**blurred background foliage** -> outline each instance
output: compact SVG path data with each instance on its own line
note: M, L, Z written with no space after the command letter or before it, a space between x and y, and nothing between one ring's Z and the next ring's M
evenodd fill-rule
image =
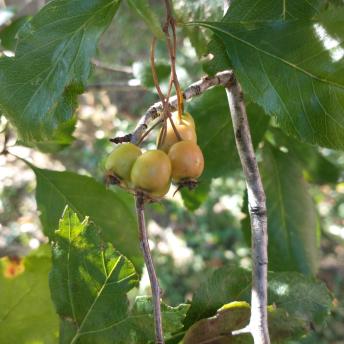
M31 161L37 166L57 170L67 170L92 176L102 183L104 176L104 160L114 146L107 139L130 132L141 115L157 98L154 90L148 62L151 33L145 24L127 3L123 2L113 22L101 39L87 91L79 97L80 104L76 114L78 119L74 135L75 139L67 149L49 154L45 154L17 144L14 132L4 117L0 117L1 124L0 145L6 145L12 154L0 156L0 256L22 256L46 241L41 229L35 201L35 175L16 155ZM154 257L166 302L173 305L192 299L192 294L213 269L230 262L242 267L250 267L249 250L244 232L247 215L243 209L245 187L239 165L226 166L227 175L211 180L203 178L197 191L192 193L184 191L173 196L173 189L162 203L149 205L147 216ZM277 130L272 122L270 128L265 134L265 140L276 147L286 148L296 156L301 166L304 159L308 167L321 156L335 165L338 172L334 177L332 167L323 162L321 171L309 169L305 172L305 177L310 183L309 191L315 202L320 225L319 229L320 263L318 274L336 297L332 313L325 328L316 330L308 343L344 343L344 235L344 156L342 152L321 148L313 160L315 149L309 145L283 141L283 135L276 135ZM186 32L178 29L178 47L177 70L183 88L202 77L206 50L204 40L206 36L197 29L188 28ZM16 28L43 5L45 1L6 0L6 8L12 10L13 18L0 23L0 54L12 50L14 41L3 37L15 36ZM222 1L213 1L210 7L209 1L188 1L174 0L178 21L203 18L217 19L222 17ZM166 87L169 68L164 43L160 41L157 46L157 65L162 85ZM197 123L210 120L214 112L222 110L217 108L205 107L206 101L198 103L188 105ZM212 137L211 127L198 133L201 143ZM163 13L161 1L155 0L150 2L157 13ZM148 289L148 277L144 276L140 287L141 291ZM258 148L258 158L262 157L262 150ZM148 146L156 141L153 136ZM291 179L290 188L294 185Z

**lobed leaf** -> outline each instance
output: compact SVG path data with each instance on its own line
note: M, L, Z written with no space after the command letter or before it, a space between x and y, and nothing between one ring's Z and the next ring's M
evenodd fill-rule
M132 288L138 285L138 276L131 262L114 250L112 246L101 241L97 232L89 223L87 218L81 223L78 217L67 207L60 222L59 230L55 232L53 247L53 269L50 276L50 283L53 299L58 313L61 319L61 343L111 343L126 344L136 343L147 344L155 338L152 302L150 297L138 297L130 310L127 295ZM182 323L189 306L183 305L172 307L162 304L163 324L166 336L182 327Z
M109 337L105 336L107 327L115 327L127 317L128 302L126 293L138 285L138 277L133 266L128 260L113 249L110 244L105 244L100 240L97 232L92 226L88 226L88 219L80 222L77 215L71 209L66 208L59 225L59 229L55 232L53 246L53 266L50 276L50 287L52 296L57 312L61 319L61 324L63 343L87 343L90 336L99 334L100 338L104 337L104 342L109 342Z

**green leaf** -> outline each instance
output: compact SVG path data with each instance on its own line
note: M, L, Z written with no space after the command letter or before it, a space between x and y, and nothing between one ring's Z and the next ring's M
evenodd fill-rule
M137 14L142 18L156 38L162 39L164 36L164 34L162 30L160 21L158 17L149 4L149 0L127 0L130 7L134 9Z
M233 0L231 3L230 8L223 21L229 22L230 21L252 22L257 21L286 20L290 20L310 18L319 13L323 6L323 0L287 0L289 1L281 0Z
M210 318L200 320L193 325L187 332L183 341L184 344L224 344L239 343L238 341L245 343L251 343L252 341L251 336L246 334L235 337L229 336L232 331L244 328L248 323L250 316L250 306L245 302L234 302L235 307L226 308L222 308L217 311L216 315Z
M329 313L331 306L331 296L324 283L295 272L288 272L278 273L270 272L268 275L268 303L273 305L277 308L269 312L271 331L274 335L277 341L283 336L299 335L301 331L312 322L322 324ZM198 288L194 295L191 305L184 322L184 329L172 339L168 341L168 344L176 344L182 339L188 329L199 320L215 316L216 318L218 309L223 305L239 300L250 302L251 282L251 272L233 265L220 268L217 270L203 283ZM221 321L216 325L217 320L213 319L215 327L221 326ZM226 309L225 306L222 311Z
M16 56L12 58L4 57L0 59L0 106L8 118L17 129L22 140L28 143L39 141L49 140L60 126L64 122L71 118L77 103L77 95L83 91L90 73L91 67L90 60L96 49L96 44L102 32L107 28L120 4L120 0L52 0L20 30L20 34L16 51Z
M100 340L95 342L110 342L106 330L109 326L114 327L126 318L128 306L127 292L138 285L138 277L133 266L126 258L115 251L110 244L104 244L99 238L97 231L92 226L88 226L88 219L80 222L77 215L67 207L60 222L59 228L55 233L53 247L53 266L50 276L50 287L52 296L57 312L61 319L62 338L64 343L85 343L90 342L88 338L95 336Z
M188 329L193 324L200 319L207 318L214 315L219 308L223 305L230 302L240 300L249 301L250 294L251 276L249 272L232 265L216 270L207 281L201 284L195 292L191 305L184 322L184 329Z
M288 133L303 141L337 149L344 149L344 70L342 66L344 53L343 43L344 37L344 9L337 10L319 15L316 20L275 21L268 23L201 23L205 27L210 28L223 43L243 87L244 93L261 106L265 112L276 117L279 125Z
M73 116L72 118L60 124L56 131L51 138L42 142L38 141L33 144L27 144L19 139L15 144L20 144L25 146L32 147L38 149L42 152L47 153L54 153L64 149L68 147L73 143L75 139L73 136L74 131L76 127L77 117Z
M209 58L205 60L202 66L204 72L210 75L214 75L221 71L232 69L232 65L226 52L225 46L220 39L213 35L213 36L207 47L207 51Z
M28 16L22 16L13 21L11 24L4 28L0 31L0 41L2 47L8 50L10 50L14 51L16 47L17 43L17 34L21 27L32 17Z
M51 265L50 256L48 247L42 246L38 250L34 251L22 260L2 258L0 262L0 342L5 344L10 343L27 344L31 343L44 344L50 344L57 343L58 327L58 320L50 296L48 282L48 275ZM19 273L11 277L11 273L13 268Z
M114 192L106 189L105 186L97 182L92 178L69 172L59 172L41 169L35 167L30 165L36 175L37 180L36 199L44 232L50 238L58 227L58 221L63 210L67 204L81 217L89 216L93 226L99 231L104 240L113 243L118 250L129 258L134 264L139 271L143 263L137 235L137 228L133 202L130 196L123 192Z
M217 312L215 316L201 320L194 324L187 332L184 339L184 344L191 344L195 343L202 344L226 344L253 343L253 338L249 334L237 336L230 336L231 332L237 330L244 328L249 322L250 318L250 305L245 302L232 302L220 308ZM308 327L304 320L292 317L283 309L276 309L276 307L269 307L268 316L270 338L273 343L284 343L288 339L297 339L308 331Z
M318 14L323 4L323 0L312 0L312 2L305 0L290 0L286 1L282 0L266 0L262 1L258 0L232 0L229 11L221 21L228 22L259 22L275 20L285 20L304 19ZM203 68L208 74L213 75L220 71L233 68L228 55L226 54L226 50L221 40L214 35L208 46L208 52L214 56L211 60L204 63Z
M313 201L308 192L308 186L304 179L301 168L297 160L291 154L282 152L266 143L262 153L262 163L259 165L267 200L269 245L268 249L270 269L274 271L298 271L308 274L314 274L317 269L318 254L317 245L317 215Z
M340 168L334 164L321 154L321 153L317 147L297 141L291 137L286 135L281 130L271 128L273 135L273 139L276 145L282 149L287 149L290 154L294 155L294 158L298 160L303 169L304 175L307 181L318 184L337 183L340 176Z
M200 207L203 202L205 202L208 197L208 196L210 189L210 181L202 181L196 188L192 190L189 190L185 188L181 189L181 193L184 205L188 210L193 211L194 211Z
M201 1L194 1L175 0L173 3L176 14L177 21L182 23L186 23L191 21L204 20L220 20L223 16L223 0ZM209 40L209 36L206 32L202 32L200 28L188 26L183 26L184 35L188 36L190 40L192 45L195 49L198 56L201 57L206 51L207 47L207 43Z
M134 343L143 344L153 342L155 337L153 310L151 297L143 296L136 298L134 306L126 320L120 327L116 329L115 336L119 344L130 344ZM182 322L190 305L182 304L176 307L171 307L161 302L162 319L165 339L166 338L170 337L170 334L177 331L183 327Z
M269 303L274 303L278 308L282 308L288 312L288 314L296 318L303 319L310 323L322 324L330 312L332 301L331 295L323 282L319 282L315 278L307 277L299 273L281 272L282 273L269 272L269 278L268 295Z
M123 256L113 249L111 245L103 243L94 229L89 223L87 217L82 223L70 209L66 208L58 230L55 234L53 246L53 269L50 276L50 285L54 302L58 313L61 318L61 343L113 343L114 337L117 344L146 343L154 340L154 319L151 298L145 296L136 298L134 305L130 310L126 293L138 284L138 277L132 264ZM161 304L165 335L176 331L182 327L182 322L190 305L180 305L176 308Z
M230 174L232 170L240 167L240 161L237 152L227 98L225 91L222 87L217 87L194 99L191 103L187 104L188 111L193 115L196 122L197 130L198 142L203 152L205 159L205 170L201 178L201 182L214 178L224 176ZM254 146L256 147L262 138L268 126L269 117L264 114L260 108L252 103L248 103L247 109Z

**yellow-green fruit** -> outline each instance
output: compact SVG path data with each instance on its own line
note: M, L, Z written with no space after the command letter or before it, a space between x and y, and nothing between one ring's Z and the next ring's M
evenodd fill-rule
M183 123L179 124L176 120L175 125L175 126L180 136L183 141L191 141L195 143L197 143L197 138L195 130L193 126L188 123ZM179 141L169 120L168 119L167 126L166 135L164 140L159 149L163 150L164 152L168 153L169 149L177 142ZM161 135L161 130L160 132L157 140L157 144L158 144L160 135Z
M152 150L144 153L139 157L138 157L133 166L131 172L131 181L135 187L141 189L150 193L160 192L166 188L167 184L170 182L172 169L170 160L166 153L160 150Z
M141 149L137 146L131 143L126 143L117 146L108 157L106 161L105 166L106 170L114 174L121 179L127 182L130 180L130 175L132 167L137 158L142 154Z
M182 115L182 119L181 123L188 125L191 125L195 130L195 122L193 118L190 113L186 112ZM172 120L173 118L174 123L180 123L179 118L178 112L174 112L172 115Z
M173 145L170 150L168 155L171 161L172 165L172 176L173 180L177 182L183 179L196 179L201 176L204 169L204 159L202 151L196 143L189 141L180 141Z
M170 188L171 182L170 180L163 188L157 191L153 192L150 193L150 196L154 198L161 198L167 194Z

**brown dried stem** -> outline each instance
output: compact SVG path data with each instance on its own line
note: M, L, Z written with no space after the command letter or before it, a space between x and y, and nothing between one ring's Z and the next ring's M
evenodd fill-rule
M188 100L194 97L202 94L212 87L219 85L225 86L232 80L233 72L229 70L221 72L211 77L206 77L192 84L184 90L183 95L184 100ZM138 123L132 135L131 142L135 144L139 142L142 136L146 132L148 128L150 123L155 119L159 117L163 117L163 106L162 102L157 102L150 107L141 118ZM168 105L169 112L177 110L178 105L177 96L174 96L169 99Z

